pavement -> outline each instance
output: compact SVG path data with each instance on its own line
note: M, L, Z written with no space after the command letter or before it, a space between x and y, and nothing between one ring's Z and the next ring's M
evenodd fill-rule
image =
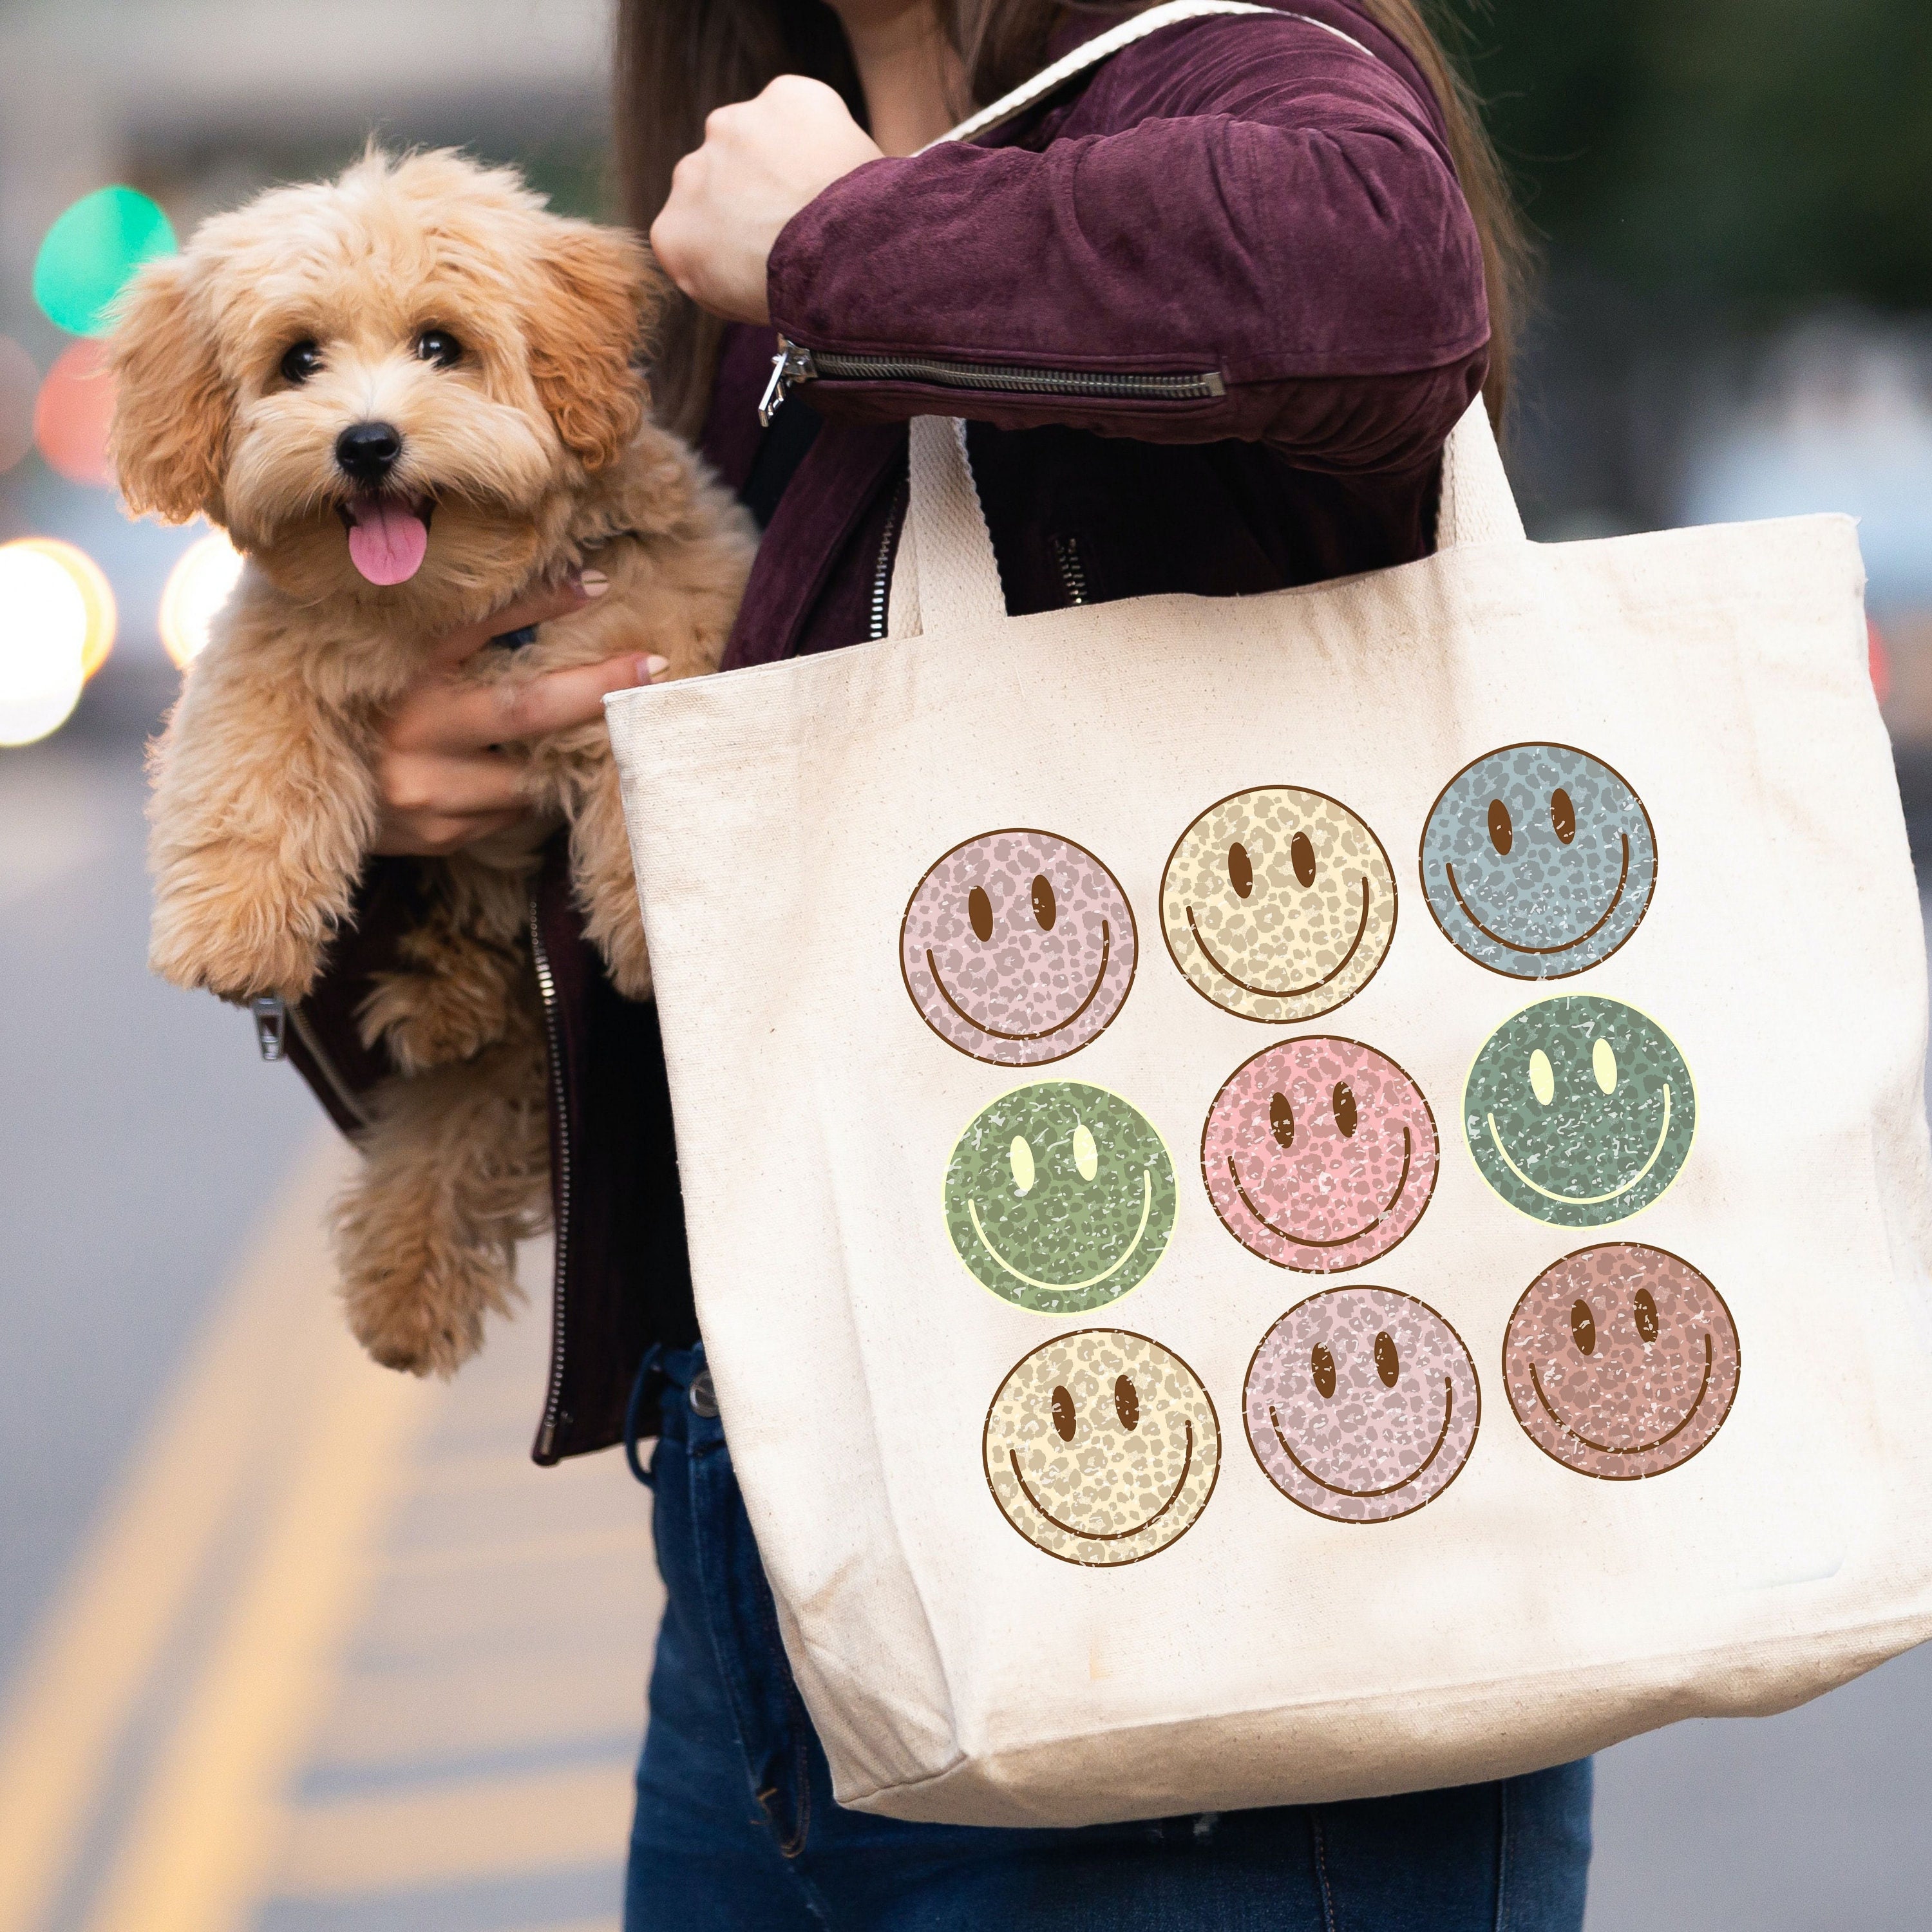
M535 1312L505 1328L453 1384L424 1386L372 1369L350 1344L334 1312L319 1224L344 1158L291 1070L261 1066L241 1015L156 985L143 972L138 734L99 707L50 745L0 756L0 1932L616 1932L632 1762L658 1592L650 1556L647 1500L614 1454L540 1472L526 1458L543 1379L544 1254L524 1257ZM1932 1646L1780 1718L1682 1724L1602 1754L1588 1932L1921 1932L1932 1918L1932 1840L1921 1823L1932 1788Z

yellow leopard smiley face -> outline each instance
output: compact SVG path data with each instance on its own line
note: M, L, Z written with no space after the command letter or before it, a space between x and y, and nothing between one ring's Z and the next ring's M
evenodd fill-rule
M1235 1016L1270 1024L1301 1023L1335 1010L1360 991L1382 964L1394 936L1398 902L1394 879L1384 849L1370 828L1344 804L1320 792L1284 786L1253 788L1222 799L1197 817L1174 847L1163 875L1161 898L1162 932L1170 954L1194 988L1215 1005Z

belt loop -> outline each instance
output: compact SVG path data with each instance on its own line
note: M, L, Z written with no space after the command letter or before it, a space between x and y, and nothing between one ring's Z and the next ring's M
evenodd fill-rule
M646 1353L640 1364L627 1404L624 1428L624 1448L627 1462L635 1479L647 1488L655 1488L652 1477L643 1465L638 1448L642 1412L650 1379L663 1352L662 1343L653 1343Z

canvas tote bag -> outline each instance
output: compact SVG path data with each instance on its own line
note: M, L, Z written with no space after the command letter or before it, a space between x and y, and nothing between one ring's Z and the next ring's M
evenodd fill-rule
M1932 1403L1922 931L1888 744L1868 680L1856 530L1836 516L1546 546L1526 542L1480 405L1454 434L1436 556L1356 579L1235 599L1163 596L1009 619L955 422L914 422L909 523L890 640L608 699L669 1063L697 1304L727 1435L794 1670L844 1804L912 1820L1044 1826L1378 1794L1524 1772L1686 1716L1774 1712L1830 1688L1932 1633Z

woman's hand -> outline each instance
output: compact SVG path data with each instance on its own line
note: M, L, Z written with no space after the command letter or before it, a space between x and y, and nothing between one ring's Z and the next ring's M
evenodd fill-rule
M375 772L382 814L373 850L387 855L445 856L525 819L530 810L520 790L523 760L502 747L596 719L606 693L647 683L667 667L663 658L625 656L594 664L554 670L529 680L483 686L460 680L460 668L494 637L568 615L608 590L603 572L591 570L440 640L421 680L384 723L379 740Z
M783 227L827 186L862 164L880 158L882 150L854 120L836 91L800 75L781 75L753 100L720 108L706 118L704 144L677 164L669 198L651 230L650 241L658 260L681 290L706 310L728 320L767 323L766 266L770 251Z

